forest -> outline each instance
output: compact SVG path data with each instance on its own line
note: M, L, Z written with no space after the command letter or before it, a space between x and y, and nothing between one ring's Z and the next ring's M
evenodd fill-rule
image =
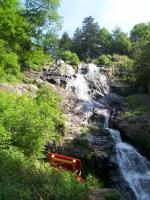
M135 85L135 93L150 94L150 22L136 24L131 30L129 34L122 31L120 27L116 27L111 33L103 27L91 16L85 17L82 22L82 27L76 29L72 37L65 31L60 37L59 32L63 26L62 19L58 11L60 4L60 0L0 0L0 83L4 83L13 85L17 84L21 84L25 82L25 77L24 72L42 71L44 65L50 68L54 65L55 60L62 59L68 64L72 65L75 70L80 62L89 63L93 63L108 69L119 64L125 72L121 80ZM51 87L39 86L39 89L34 96L29 93L19 95L0 89L0 200L14 200L18 199L23 200L48 200L69 200L88 199L89 188L99 184L96 178L89 175L85 184L79 184L72 173L62 170L58 170L49 166L42 158L44 157L44 146L46 141L55 140L60 142L66 133L66 122L62 106L63 98Z

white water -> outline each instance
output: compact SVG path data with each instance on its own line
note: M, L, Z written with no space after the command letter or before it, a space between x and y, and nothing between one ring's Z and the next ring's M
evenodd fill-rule
M84 74L82 73L82 69L81 69L83 66L81 63L78 67L78 73L76 73L74 77L73 75L71 79L68 83L66 87L67 90L73 91L78 98L79 99L83 101L83 109L87 119L88 118L93 114L93 108L98 107L103 107L103 105L98 102L94 101L91 96L91 94L90 96L91 90L87 81ZM99 68L94 64L91 63L86 66L87 70L87 74L86 75L92 78L95 74L99 73L101 81L105 83L107 80L105 75L100 74L99 72Z
M68 83L66 89L69 90L70 90L70 89L74 91L77 97L82 100L87 101L91 100L91 98L89 94L90 90L86 81L83 74L76 74L76 77L72 77L71 81Z
M124 180L126 181L129 187L133 192L136 200L150 200L150 163L142 156L137 152L135 148L130 145L126 143L122 142L119 131L112 129L108 129L112 136L116 145L116 161L117 163Z
M133 192L135 197L131 200L150 200L150 163L142 156L130 145L126 143L122 142L119 131L112 129L108 129L109 125L109 113L107 116L105 112L105 121L104 128L107 128L112 136L116 145L116 161L120 170L123 180ZM82 65L79 65L78 70L78 72L75 77L74 75L71 80L67 85L67 89L73 91L78 98L83 101L83 105L85 114L88 119L93 113L93 108L98 107L102 108L102 105L97 102L95 102L92 98L90 94L90 88L87 81L85 76L84 73L82 75ZM99 74L99 79L103 82L101 83L107 84L106 78L102 73L101 75L99 72L99 68L93 64L89 64L86 76L93 78L95 74Z

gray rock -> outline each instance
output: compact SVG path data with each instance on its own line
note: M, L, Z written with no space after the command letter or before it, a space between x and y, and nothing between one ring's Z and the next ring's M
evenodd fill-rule
M21 95L25 93L29 93L32 95L30 96L35 96L38 89L38 87L36 85L32 84L19 84L13 85L6 83L0 83L0 90L8 91L9 92L13 92L19 95Z
M150 157L150 145L149 147L150 141L150 114L145 114L145 115L129 117L125 119L118 123L118 126L120 130L125 136L127 138L133 143L147 152L149 157Z

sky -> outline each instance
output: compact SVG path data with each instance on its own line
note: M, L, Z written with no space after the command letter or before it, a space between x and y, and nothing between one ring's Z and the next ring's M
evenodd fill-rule
M85 17L92 16L94 17L96 22L98 22L101 28L104 27L111 31L117 26L121 27L121 28L124 32L129 33L129 32L135 24L137 24L141 22L146 22L150 21L150 0L59 0L61 1L61 5L59 9L59 13L63 18L63 28L61 32L62 34L65 30L66 31L68 32L70 36L72 36L76 28L82 26L82 22L84 18Z

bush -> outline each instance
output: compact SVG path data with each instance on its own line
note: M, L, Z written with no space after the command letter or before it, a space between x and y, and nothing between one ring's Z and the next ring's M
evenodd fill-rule
M0 75L1 73L0 81L10 81L16 77L18 77L20 73L20 67L18 61L18 56L14 53L7 49L7 44L4 40L0 40Z
M104 55L106 54L102 55L99 57L97 59L99 65L110 65L111 63L111 56L109 55Z
M115 64L122 67L123 69L130 70L130 71L133 70L134 61L127 56L126 55L122 56L123 55L114 54L112 58L114 64Z
M0 124L4 130L4 134L11 133L10 141L12 145L17 147L27 155L29 156L34 155L38 155L42 152L45 142L53 138L58 139L64 132L65 127L61 109L60 108L60 97L52 90L48 91L48 89L42 88L38 93L36 98L32 99L26 95L22 96L16 96L15 94L11 94L4 92L0 92Z
M90 187L98 188L103 187L103 184L99 182L99 180L95 177L91 175L87 175L89 176L86 178L86 184Z
M62 59L68 64L75 66L77 66L78 65L80 61L76 53L73 53L69 51L65 51L62 55Z
M0 187L0 199L7 200L17 200L15 199L24 200L28 200L32 199L33 200L42 199L61 200L59 199L66 200L80 200L80 199L84 200L88 199L87 194L87 186L84 184L79 184L73 174L66 171L52 168L46 163L41 162L35 159L26 159L24 155L18 149L10 147L9 149L0 151L0 164L1 162L0 178L1 182Z
M35 49L30 51L26 53L25 58L24 56L25 63L28 69L31 69L39 71L40 70L43 68L43 65L47 64L51 65L53 62L53 60L51 56L50 55L44 54L43 50L39 48L37 48Z

